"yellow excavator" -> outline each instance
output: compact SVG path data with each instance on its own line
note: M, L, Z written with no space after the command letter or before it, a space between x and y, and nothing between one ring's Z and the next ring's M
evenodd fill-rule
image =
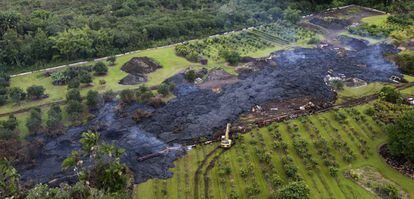
M232 141L229 137L229 133L231 124L229 123L227 123L227 125L225 135L224 134L221 138L221 147L224 148L230 148L232 145Z

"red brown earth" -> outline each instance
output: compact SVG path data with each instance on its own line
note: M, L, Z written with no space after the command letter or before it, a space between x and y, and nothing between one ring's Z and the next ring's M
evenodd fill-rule
M409 161L403 157L397 157L391 154L386 144L384 145L382 145L379 150L379 154L383 157L386 163L393 168L400 172L400 173L409 177L412 179L414 179L414 164L413 162Z

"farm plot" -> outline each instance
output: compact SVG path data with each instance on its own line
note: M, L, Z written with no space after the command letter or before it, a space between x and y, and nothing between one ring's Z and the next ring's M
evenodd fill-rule
M253 30L249 33L259 37L260 38L266 41L276 44L281 45L285 45L291 43L296 42L300 40L305 40L315 36L315 33L304 29L301 27L294 25L291 24L285 21L277 21L277 22L265 25Z
M385 142L386 137L381 126L370 117L363 113L367 106L358 106L360 107L336 110L320 114L303 117L297 119L271 125L240 136L232 148L223 152L216 152L217 156L208 158L203 171L195 174L194 170L185 169L191 164L190 159L198 158L200 148L195 151L191 151L184 159L177 160L174 177L166 180L153 180L136 186L136 198L268 198L276 193L281 188L295 181L304 181L310 189L310 198L373 198L377 196L345 177L349 170L370 166L380 173L384 178L393 182L398 189L413 194L414 182L386 165L377 152L378 146ZM181 176L196 176L200 179L199 184L189 183ZM163 182L165 187L177 187L161 193L154 190L159 190ZM183 189L189 190L190 194L184 194ZM203 146L202 148L212 148L212 146Z
M306 30L298 26L289 23L285 21L277 21L277 22L269 24L250 30L211 37L201 40L192 41L181 45L184 48L189 52L192 52L188 55L186 55L187 58L192 59L192 57L201 57L209 59L213 61L217 61L221 60L220 52L225 51L236 51L243 56L251 55L258 51L261 51L269 49L275 49L271 51L279 49L284 46L300 41L306 40L316 35L315 33Z

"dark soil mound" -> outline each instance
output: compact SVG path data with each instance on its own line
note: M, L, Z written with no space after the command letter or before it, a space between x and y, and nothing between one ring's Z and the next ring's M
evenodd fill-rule
M205 79L210 80L225 80L233 77L233 76L222 69L216 69L218 70L213 70L209 72L207 78Z
M147 81L147 77L144 75L136 75L128 74L127 76L122 79L121 79L119 83L123 85L134 85L138 83L145 82Z
M380 154L390 166L397 170L401 173L405 175L410 177L410 178L414 179L414 163L409 161L403 157L397 157L392 155L389 150L387 146L388 145L383 145L382 147L381 145L379 152Z
M367 48L369 43L368 41L360 39L358 39L351 37L343 35L339 35L341 36L338 36L338 40L342 43L341 44L349 47L353 50L361 50Z
M160 65L151 59L147 57L136 57L134 58L133 58L121 67L121 71L122 70L130 74L136 75L147 74L152 72L160 68L162 68L161 65Z
M331 18L325 17L327 18L321 18L317 17L310 20L311 23L315 24L327 29L332 30L339 30L343 29L352 24L352 21L350 20L343 19Z
M119 83L125 85L133 85L139 83L148 81L145 75L146 74L150 73L160 68L162 68L162 66L151 59L147 57L134 57L129 61L122 66L121 69L123 71L129 73L129 75L122 79Z

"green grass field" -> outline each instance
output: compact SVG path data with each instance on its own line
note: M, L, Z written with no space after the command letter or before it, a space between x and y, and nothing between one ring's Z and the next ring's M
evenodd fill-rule
M164 67L150 74L149 75L149 80L146 84L150 86L159 84L163 81L189 66L193 64L181 57L176 56L173 47L167 47L165 48L160 48L141 51L137 53L125 55L117 58L116 65L109 68L108 74L105 76L94 77L93 82L93 86L86 87L81 89L81 94L85 95L89 89L93 89L102 92L109 90L117 91L129 88L136 88L140 85L129 86L117 84L121 79L128 74L119 69L128 61L134 57L147 56L154 59ZM0 113L5 113L22 109L36 106L65 99L66 91L66 86L53 86L51 78L45 77L42 72L38 72L32 74L11 78L11 87L19 87L25 90L28 87L34 85L39 85L44 86L49 97L45 99L34 101L26 101L21 103L21 105L16 105L11 102L0 108ZM99 85L99 80L104 79L107 83L103 85Z
M366 96L378 93L385 85L388 85L386 83L376 82L372 83L370 83L365 86L355 87L347 87L345 86L343 90L339 92L338 93L338 98L336 102L338 104L340 104L348 100L357 99Z
M200 182L194 185L195 169L200 163L207 151L211 151L215 145L201 146L191 151L184 157L176 161L175 166L171 171L175 173L172 178L164 180L150 180L144 183L137 185L135 190L136 198L195 198L205 198L206 194L210 198L228 198L235 196L239 198L267 198L278 189L292 180L287 174L286 170L281 161L288 155L293 158L293 163L297 168L297 175L304 180L310 189L312 198L375 198L375 196L349 179L344 177L344 173L350 169L371 166L381 173L385 178L394 182L402 189L414 195L414 181L387 166L376 150L387 140L382 128L368 116L363 113L367 105L352 108L338 110L346 116L346 123L341 123L335 119L335 112L332 111L275 124L243 135L238 139L233 147L220 155L217 160L213 161L214 157L208 158L199 176ZM294 139L304 139L307 144L304 148L317 165L309 166L308 158L301 158L294 146ZM323 162L327 160L337 162L339 171L337 177L332 177L327 166ZM330 156L322 156L316 143L325 139ZM276 185L272 184L271 176L276 174L282 179L282 184ZM286 152L274 146L278 142L285 142L287 146ZM348 154L353 154L354 160L349 162L343 159ZM366 119L357 120L359 114ZM213 167L208 169L210 162L214 162ZM265 156L269 156L268 161L262 161ZM337 147L334 143L342 143L341 147ZM220 154L220 148L215 154ZM345 150L348 146L349 152ZM193 190L197 190L196 195Z
M383 15L378 15L374 16L366 17L362 19L361 18L361 22L373 25L382 26L386 24L387 22L387 18L390 16L386 14Z

